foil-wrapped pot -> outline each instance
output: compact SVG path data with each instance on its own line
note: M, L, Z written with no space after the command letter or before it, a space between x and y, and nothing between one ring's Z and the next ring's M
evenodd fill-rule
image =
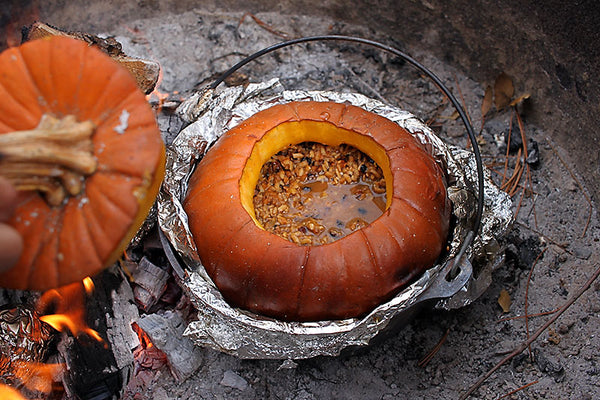
M169 246L167 254L180 278L181 286L198 310L198 320L190 323L184 334L201 345L243 358L264 359L298 359L324 355L335 356L348 347L366 345L376 336L393 326L404 324L419 306L428 303L448 309L465 306L482 294L491 281L491 272L500 260L496 239L502 236L512 222L511 199L491 182L489 172L485 171L485 186L484 211L480 230L460 263L459 275L450 280L445 279L469 231L477 201L477 174L475 158L471 152L444 143L423 123L410 113L359 94L316 91L286 91L275 78L268 82L228 88L216 93L209 91L197 93L181 105L177 112L189 125L181 131L167 150L167 164L165 180L158 201L158 222ZM299 322L283 322L231 307L227 304L201 264L182 204L195 164L221 135L257 112L280 103L311 100L349 103L385 117L397 123L416 137L447 170L450 180L448 192L456 219L448 254L436 265L425 272L419 279L364 317L335 321ZM477 279L472 272L470 260L477 260Z

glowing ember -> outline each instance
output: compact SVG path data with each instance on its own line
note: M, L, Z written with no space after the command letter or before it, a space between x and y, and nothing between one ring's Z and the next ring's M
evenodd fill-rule
M135 331L138 336L140 343L140 347L146 349L154 346L149 337L139 326L135 321L132 325L133 330Z
M167 364L167 356L160 350L154 346L149 336L141 329L137 323L132 323L132 328L137 334L140 341L140 346L134 350L135 366L135 374L141 369L158 369Z

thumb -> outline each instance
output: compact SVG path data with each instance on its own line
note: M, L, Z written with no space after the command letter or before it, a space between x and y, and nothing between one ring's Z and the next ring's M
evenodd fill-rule
M17 192L10 182L4 178L0 176L0 221L5 221L9 219L12 215L16 207L17 203Z

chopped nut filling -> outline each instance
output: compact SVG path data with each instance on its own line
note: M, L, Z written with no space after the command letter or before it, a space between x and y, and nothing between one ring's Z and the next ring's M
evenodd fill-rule
M256 217L265 229L294 243L302 245L319 245L332 242L368 225L380 216L386 208L386 184L382 170L372 159L357 149L348 145L330 146L312 142L307 142L290 146L276 154L263 165L259 179L256 186L253 200Z

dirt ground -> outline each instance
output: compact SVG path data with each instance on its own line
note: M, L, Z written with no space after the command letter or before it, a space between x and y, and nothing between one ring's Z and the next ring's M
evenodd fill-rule
M183 382L176 381L167 369L139 371L128 386L124 399L340 399L457 399L479 378L534 333L552 315L524 317L526 304L529 315L556 310L575 294L598 267L600 234L598 217L588 200L589 195L568 160L579 155L566 154L551 140L556 132L542 130L527 122L527 107L518 107L524 119L524 134L531 149L537 146L540 161L531 160L530 168L521 179L521 186L529 189L526 197L519 188L513 197L516 222L503 242L505 262L495 271L490 288L473 304L453 311L428 310L383 342L339 357L322 357L290 363L274 360L243 360L206 349L197 373ZM358 91L408 110L433 126L444 139L466 147L463 129L433 84L405 64L373 50L349 45L318 43L286 49L253 64L242 70L252 82L278 76L288 88ZM242 19L243 13L192 11L139 19L134 13L109 31L91 32L116 36L128 54L152 59L161 63L164 73L160 90L174 98L185 97L214 74L223 71L245 55L283 39L249 17ZM573 399L588 400L600 398L600 335L600 281L596 283L531 345L531 354L527 350L496 371L471 397L481 399ZM281 16L275 12L255 15L271 27L294 36L331 33L349 34L377 39L403 48L402 44L362 26L350 26L326 18ZM417 48L404 49L433 70L462 98L477 131L481 126L481 108L485 87L493 82L474 82L461 72ZM500 184L504 167L507 133L512 122L512 144L520 131L510 110L489 112L479 140L483 154ZM159 117L161 129L169 142L183 125L175 115L164 110ZM511 297L510 311L504 313L497 300L503 290ZM420 363L447 334L445 341L427 365ZM508 160L508 178L513 171L516 152ZM528 92L529 88L516 86L515 97Z

